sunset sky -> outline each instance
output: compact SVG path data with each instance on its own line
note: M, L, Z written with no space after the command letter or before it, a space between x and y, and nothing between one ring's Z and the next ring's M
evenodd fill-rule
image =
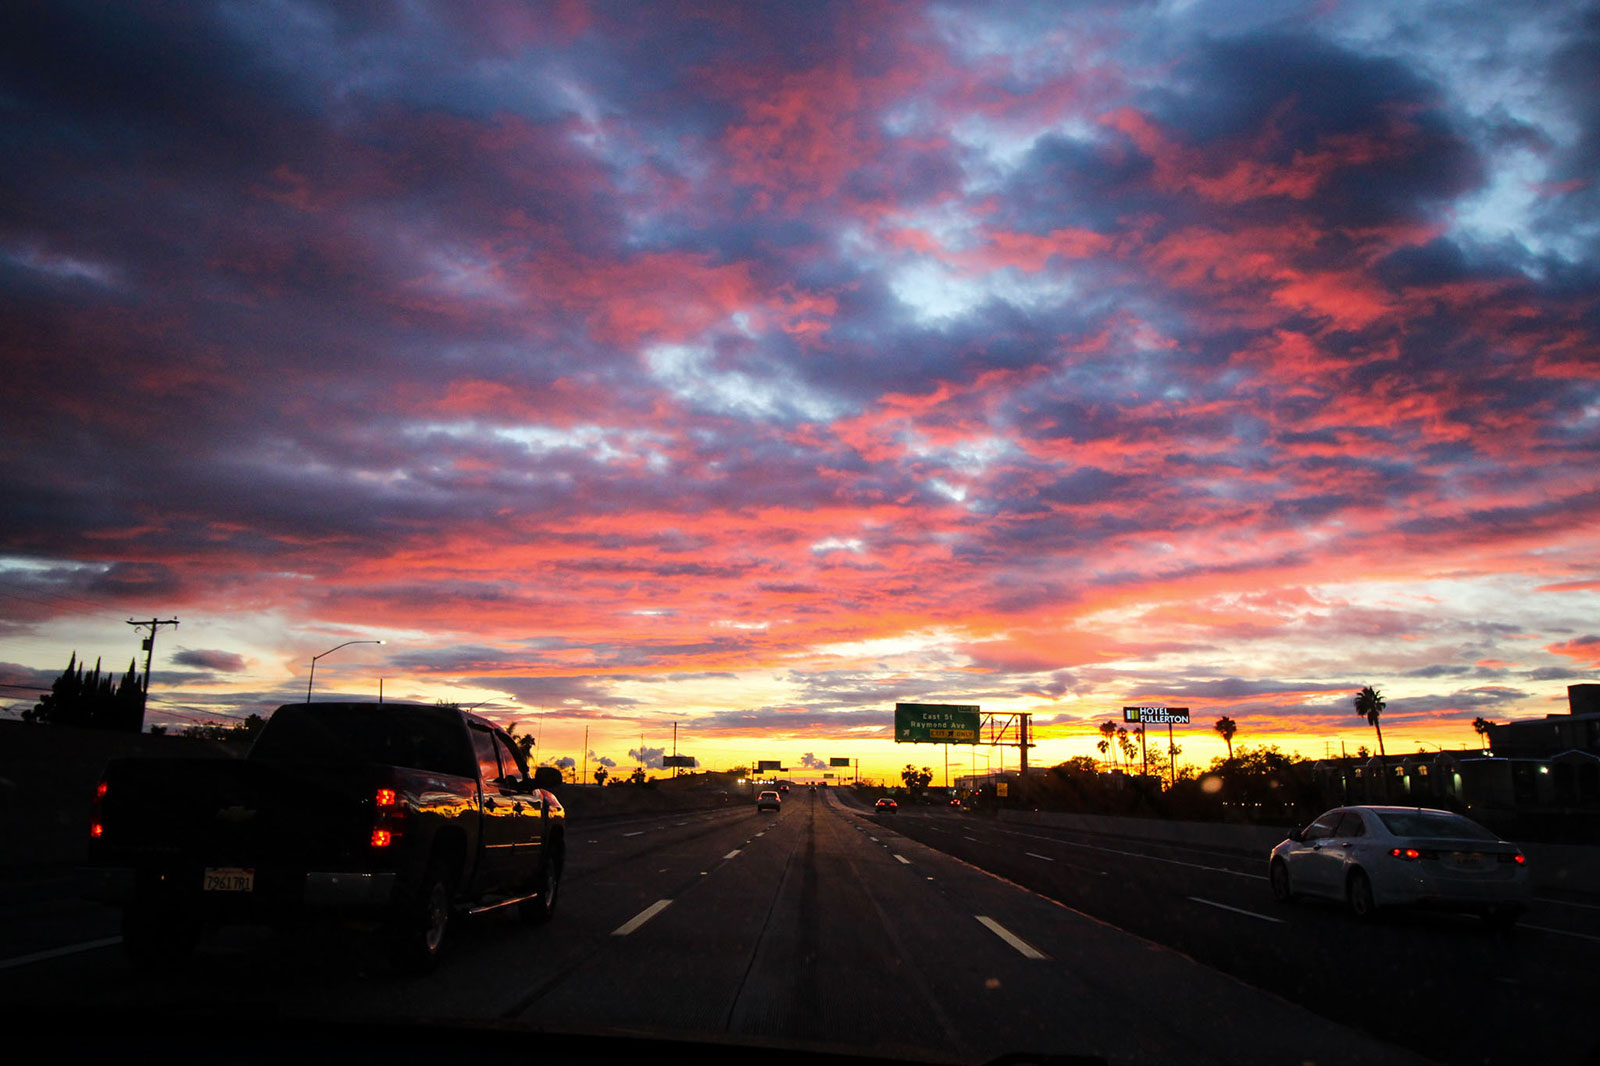
M157 635L149 720L181 726L304 700L311 656L359 639L316 663L318 696L456 701L539 736L542 756L618 763L673 743L707 763L853 756L878 777L944 754L889 742L895 701L951 702L1035 715L1038 764L1094 752L1095 728L1130 702L1190 706L1182 760L1204 765L1225 750L1210 723L1232 716L1240 744L1273 743L1311 755L1374 742L1351 700L1362 684L1383 690L1388 751L1472 744L1471 723L1565 712L1567 685L1600 677L1600 14L1575 3L423 3L370 5L283 3L8 5L0 18L0 303L5 402L0 488L0 704L15 718L75 655L121 673L141 651L132 619L179 619ZM951 750L952 774L1002 762L983 748Z

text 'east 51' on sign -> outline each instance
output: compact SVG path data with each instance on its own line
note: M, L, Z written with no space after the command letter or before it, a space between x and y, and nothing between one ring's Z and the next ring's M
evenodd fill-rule
M1157 705L1123 706L1124 720L1128 723L1151 724L1190 724L1189 707L1169 707Z
M980 708L976 705L897 703L895 709L895 741L907 743L978 743L980 728Z

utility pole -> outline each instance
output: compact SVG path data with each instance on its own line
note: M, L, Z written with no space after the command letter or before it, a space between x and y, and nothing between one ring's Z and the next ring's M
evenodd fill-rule
M140 714L137 731L142 734L144 727L144 720L147 702L154 642L156 634L160 626L169 625L176 627L179 623L178 619L162 620L153 618L147 622L129 619L126 623L139 629L148 627L150 635L142 640L142 648L147 652L141 694Z

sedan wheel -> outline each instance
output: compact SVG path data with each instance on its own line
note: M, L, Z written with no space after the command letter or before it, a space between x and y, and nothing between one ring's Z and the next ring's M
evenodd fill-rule
M1280 860L1272 863L1270 869L1270 882L1273 895L1276 901L1280 903L1292 903L1296 897L1291 885L1289 872L1285 863Z
M1369 878L1363 871L1355 870L1349 877L1347 895L1349 907L1356 917L1363 920L1370 920L1376 915L1377 907Z

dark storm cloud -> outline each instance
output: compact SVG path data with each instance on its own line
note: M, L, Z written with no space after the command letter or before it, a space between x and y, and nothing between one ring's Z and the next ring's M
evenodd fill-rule
M198 668L203 670L224 673L236 673L244 670L247 665L245 658L236 653L217 650L189 649L185 648L177 652L172 658L172 662L178 665Z
M774 708L753 708L745 710L711 712L697 716L695 730L705 736L740 735L777 737L815 733L835 734L846 731L862 735L891 735L893 730L893 709L891 704L887 711L836 711Z

